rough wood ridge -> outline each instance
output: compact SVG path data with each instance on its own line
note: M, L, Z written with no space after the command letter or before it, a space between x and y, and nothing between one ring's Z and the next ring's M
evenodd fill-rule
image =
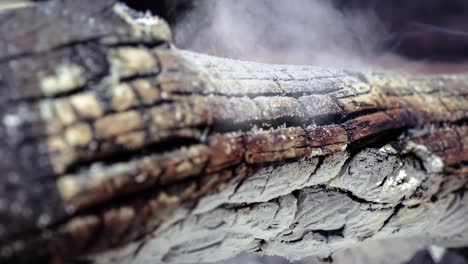
M246 251L298 259L313 254L326 257L339 250L364 240L396 236L421 238L421 242L453 246L468 245L468 212L466 190L468 171L468 75L420 76L398 75L317 68L309 66L269 65L216 58L175 49L170 42L170 31L165 22L155 17L142 16L111 0L95 1L91 4L71 0L51 2L27 8L0 13L0 172L0 260L26 264L39 259L60 263L66 260L87 259L99 263L177 263L222 260Z

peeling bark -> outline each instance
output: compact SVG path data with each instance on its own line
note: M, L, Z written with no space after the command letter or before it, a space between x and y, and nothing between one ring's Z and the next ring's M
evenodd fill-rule
M169 27L161 19L142 18L125 7L110 0L89 6L69 0L1 13L0 18L6 25L0 29L0 80L1 138L0 167L4 177L0 178L0 259L25 263L38 259L60 262L78 259L89 259L97 263L196 262L222 260L246 251L297 259L310 255L327 256L364 240L397 237L409 237L446 246L466 246L467 212L465 195L468 172L468 75L412 76L318 68L310 66L270 65L222 59L175 49L171 44Z

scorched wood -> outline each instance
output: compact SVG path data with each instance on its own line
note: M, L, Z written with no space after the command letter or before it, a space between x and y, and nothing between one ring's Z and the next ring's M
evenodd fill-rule
M156 17L142 16L114 1L69 1L52 2L0 13L0 141L0 257L4 262L28 263L41 260L57 263L85 259L96 263L199 262L222 260L244 252L283 256L291 260L313 255L326 256L364 240L397 237L421 237L421 242L452 246L467 246L468 212L466 190L468 171L468 75L416 76L317 68L310 66L270 65L211 57L173 48L168 24Z

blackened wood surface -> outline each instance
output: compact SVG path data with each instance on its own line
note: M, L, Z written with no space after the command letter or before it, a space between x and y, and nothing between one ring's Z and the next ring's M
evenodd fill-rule
M225 259L245 250L297 259L310 254L327 254L361 240L377 237L388 237L403 229L402 235L413 236L427 228L423 223L436 222L438 229L426 229L425 241L439 240L451 244L467 243L465 236L443 239L440 229L447 228L446 234L461 233L466 226L457 222L467 216L462 206L468 157L467 97L468 79L467 75L425 76L403 76L289 65L270 65L221 59L179 50L171 46L169 29L163 20L153 17L144 17L111 0L87 5L82 1L55 1L0 14L0 96L1 125L0 180L0 258L21 263L37 259L60 261L98 254L90 259L103 262L121 258L121 262L165 261L174 263ZM109 255L101 252L128 245Z

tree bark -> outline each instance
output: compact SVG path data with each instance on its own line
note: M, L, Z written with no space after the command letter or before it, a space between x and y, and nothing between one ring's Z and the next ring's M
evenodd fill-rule
M456 247L468 244L468 209L465 196L468 171L468 75L422 76L398 75L287 65L269 65L217 58L175 49L170 42L170 30L163 20L153 17L144 17L111 0L88 3L68 0L47 3L32 7L0 13L0 109L1 113L0 194L0 260L22 263L40 259L59 263L70 260L87 259L97 263L198 262L222 260L244 252L283 256L292 260L311 255L328 256L337 251L365 240L398 237L420 238L422 243Z

